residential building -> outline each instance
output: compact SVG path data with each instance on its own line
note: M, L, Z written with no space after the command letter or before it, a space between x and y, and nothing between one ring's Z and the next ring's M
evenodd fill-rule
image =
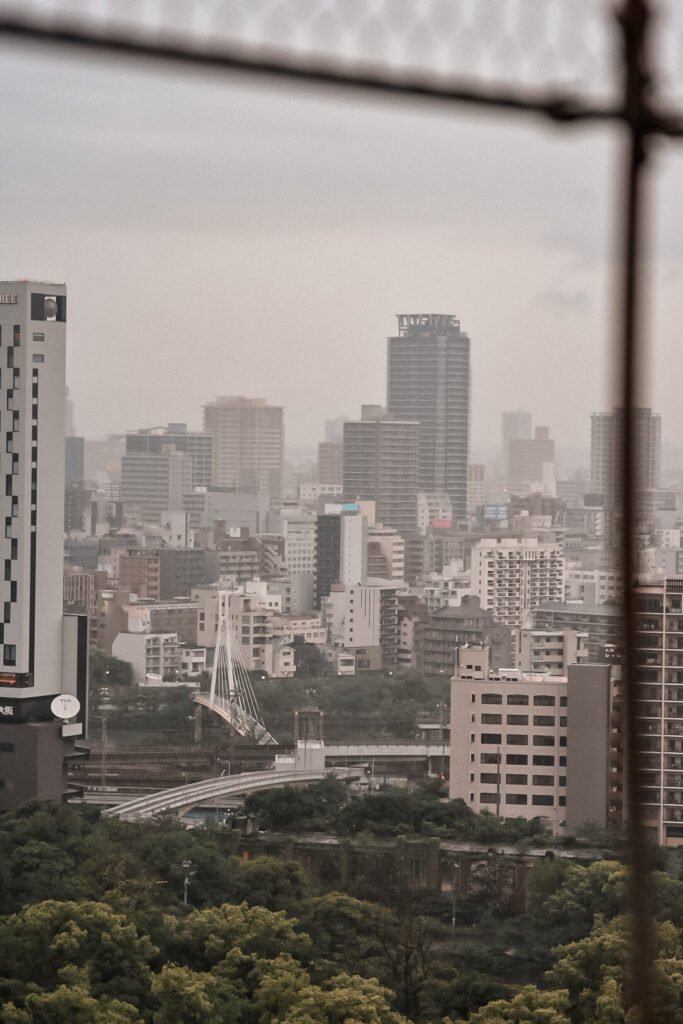
M161 597L161 553L159 549L150 551L133 549L129 549L118 553L118 569L117 576L119 589L136 595L140 598L158 601Z
M387 669L394 669L398 663L399 635L399 616L398 593L403 585L387 580L368 578L365 582L356 584L334 584L327 600L327 615L331 630L332 639L339 642L344 649L355 654L357 671Z
M451 528L453 513L451 500L448 494L417 491L417 528L420 534L426 534L430 526L445 528Z
M367 576L367 544L368 526L367 517L362 513L357 502L336 505L326 505L324 513L318 515L316 521L316 568L315 595L316 607L320 608L322 599L329 595L332 584L339 583L357 584Z
M230 488L196 488L183 495L183 508L188 514L188 525L190 529L197 530L214 527L215 523L222 523L225 530L233 528L247 529L252 535L276 530L279 525L279 517L271 511L269 494L261 494L236 492Z
M503 818L543 818L554 834L565 834L588 822L605 828L613 818L616 782L612 769L613 694L610 665L571 665L567 676L520 672L514 669L491 670L488 648L460 648L451 690L451 731L450 798L463 800L476 812L487 811Z
M588 663L588 634L570 630L545 630L523 629L519 631L517 667L524 672L559 675L566 675L570 665Z
M545 602L536 609L533 615L533 628L544 631L563 630L567 629L587 634L586 648L590 662L604 661L607 653L618 651L621 646L621 610L617 604L606 604L593 606L577 602Z
M683 577L675 577L654 581L642 580L637 583L635 596L637 615L635 664L633 677L637 688L637 707L638 721L635 753L639 757L641 792L645 822L654 843L665 846L683 846Z
M5 482L0 499L4 525L0 546L4 567L0 648L0 810L9 810L30 799L61 800L65 791L62 763L73 750L74 737L84 734L87 710L87 618L80 615L63 615L63 507L65 488L65 375L67 299L65 286L25 280L0 283L0 340L3 356L0 395ZM67 722L56 721L51 706L54 698L66 694L79 698L81 710Z
M486 468L484 464L468 464L468 516L475 516L477 512L486 502Z
M150 676L158 680L174 679L180 669L180 656L178 638L176 633L138 633L120 632L111 645L113 656L130 663L133 669L133 682L142 685Z
M593 606L607 602L615 603L620 600L623 588L623 580L621 572L616 568L586 568L579 564L571 562L566 565L565 572L565 601L581 601Z
M389 579L393 581L403 581L405 577L405 540L397 530L379 523L368 526L368 543L367 570L368 576Z
M470 389L470 339L461 329L458 319L453 315L430 314L399 314L398 319L398 335L388 338L387 391L387 411L390 418L419 421L418 488L427 492L447 493L451 499L454 520L465 520L467 513L467 471L469 447Z
M228 396L218 398L204 407L204 430L213 437L213 485L259 494L266 494L275 499L281 498L283 489L284 441L283 408L269 405L264 399L256 399L239 396Z
M160 455L171 448L191 457L191 487L203 486L208 487L212 484L213 448L213 437L206 432L189 431L186 423L172 423L164 427L156 427L126 433L126 454Z
M417 526L417 500L419 437L420 425L417 420L399 420L375 415L376 407L363 407L363 417L357 421L347 421L344 425L343 458L343 483L345 496L350 500L364 499L375 501L377 519L385 525L397 529L404 537L415 533Z
M430 573L425 576L421 585L418 590L429 611L433 612L448 606L458 606L461 602L463 597L472 593L471 586L470 572L463 569L463 563L461 559L454 559L444 567L440 573Z
M241 657L248 672L261 672L270 677L281 678L292 677L295 673L294 652L284 636L276 635L273 629L273 620L281 607L273 607L273 595L268 593L267 584L255 582L234 592L218 591L218 601L223 607L240 648Z
M64 610L72 613L90 616L94 615L96 611L97 600L99 593L109 587L109 581L106 572L100 571L83 571L68 565L64 570L63 577L63 596Z
M510 627L497 623L492 612L481 607L479 598L475 596L464 596L457 607L447 606L429 615L418 632L418 668L427 674L452 674L458 647L470 645L485 645L491 650L491 665L496 668L515 664L515 647L513 631Z
M491 609L497 622L513 626L530 625L533 612L545 601L561 601L564 596L564 557L561 547L555 543L546 543L530 537L481 539L471 551L471 591L480 597L482 608Z

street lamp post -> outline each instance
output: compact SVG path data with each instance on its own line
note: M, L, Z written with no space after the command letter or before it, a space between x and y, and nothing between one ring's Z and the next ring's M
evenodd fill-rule
M188 897L190 881L196 872L193 869L193 862L187 858L180 863L184 870L183 887L183 903L186 907L188 904Z
M451 923L452 938L455 934L456 914L456 903L460 882L460 862L455 861L453 865L452 892Z

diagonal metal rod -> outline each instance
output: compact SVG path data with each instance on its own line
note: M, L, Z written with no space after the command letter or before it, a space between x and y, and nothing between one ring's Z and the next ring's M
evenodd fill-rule
M0 14L0 36L38 43L58 44L96 53L174 63L255 77L267 77L316 86L340 87L347 90L450 104L461 104L512 113L539 115L556 122L620 122L628 117L622 103L593 103L566 90L543 87L537 90L491 85L459 78L441 79L436 76L411 72L394 72L368 61L359 60L349 67L341 61L289 56L281 50L267 47L249 47L233 43L194 45L181 35L168 32L147 36L114 29L96 30L72 17L45 21L15 9ZM651 131L683 138L683 112L648 108Z
M648 130L645 117L651 86L647 48L650 10L647 0L624 0L617 15L622 34L624 66L624 104L628 114L626 153L623 173L621 222L620 342L621 400L623 420L623 444L619 477L621 506L621 560L623 576L623 661L622 714L625 758L624 797L629 860L630 958L624 986L627 1004L635 1010L639 1021L646 1024L654 1019L655 989L654 972L655 942L653 925L649 843L646 833L639 764L636 662L635 534L638 490L637 394L642 361L643 226L645 217Z

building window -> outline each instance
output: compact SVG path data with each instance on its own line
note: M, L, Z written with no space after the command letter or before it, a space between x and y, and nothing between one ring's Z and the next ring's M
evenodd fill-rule
M517 725L528 726L528 715L508 714L506 720L508 725Z
M502 741L502 737L500 733L493 734L483 733L480 740L482 744L497 744L499 745Z
M528 765L528 755L514 754L508 754L506 757L506 764L511 765Z
M506 794L505 803L509 805L525 805L529 802L526 794Z
M544 795L532 795L532 804L536 806L553 806L554 801L553 796L549 794L548 795L542 794Z
M481 763L486 764L499 764L499 755L496 753L481 753L480 757ZM472 759L474 756L472 754Z
M34 354L32 358L34 364L35 363L44 363L45 358L44 354L40 353L41 354Z
M493 693L483 693L481 700L482 704L489 704L498 705L502 704L502 695Z
M544 706L546 707L555 706L555 697L548 695L535 695L533 701L534 706Z
M545 775L533 775L532 782L534 786L550 786L554 785L554 780L553 776Z
M485 772L480 774L480 783L485 784L490 784L497 785L499 781L499 775L496 773ZM471 777L471 781L474 781L473 777Z
M12 644L5 644L3 647L3 660L5 665L12 666L16 666L16 645Z
M528 736L525 734L509 734L506 736L506 740L509 745L528 745Z
M4 609L4 614L3 618L5 623L9 623L11 620L11 604L8 600L3 603Z
M528 695L524 694L509 694L507 697L507 705L529 705L529 699Z
M559 759L559 766L562 767L566 767L567 759L566 761L566 756L560 756Z
M506 776L506 783L513 785L527 785L527 779L529 777L525 774L508 773Z
M485 804L497 804L499 799L497 793L482 793L480 796L480 803ZM473 794L471 794L471 802L473 799Z
M550 755L533 755L532 761L533 765L540 766L554 766L555 762L555 757Z
M538 746L555 746L555 740L553 736L538 735L533 737L533 745Z
M481 720L482 724L502 724L502 715L498 714L481 714Z
M14 743L10 742L0 742L0 752L5 753L12 753L15 751L15 747Z
M533 718L533 725L543 727L551 727L555 725L555 720L554 716L550 716L535 715Z

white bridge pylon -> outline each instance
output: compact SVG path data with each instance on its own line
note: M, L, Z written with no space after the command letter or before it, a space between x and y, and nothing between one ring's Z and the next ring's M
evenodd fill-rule
M221 607L216 647L209 693L199 693L193 697L194 702L215 712L229 724L239 735L253 740L259 745L274 745L278 743L267 730L261 716L248 673L243 662L239 646L228 619L227 610Z

